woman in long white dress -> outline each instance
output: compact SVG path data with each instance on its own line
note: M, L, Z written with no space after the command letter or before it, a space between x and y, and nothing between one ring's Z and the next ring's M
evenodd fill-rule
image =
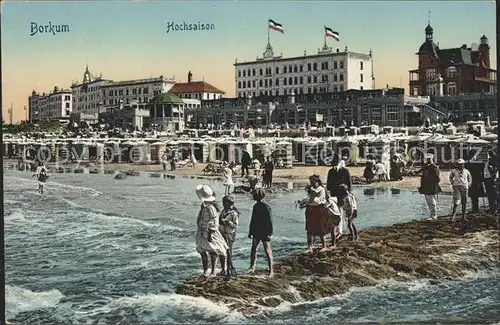
M228 246L219 229L219 216L220 210L215 202L216 199L214 190L208 185L198 185L196 188L196 193L198 197L202 202L198 215L197 222L198 229L196 235L196 248L202 259L204 276L211 276L215 275L215 268L218 256L222 256L225 257L228 249ZM208 261L208 255L210 255L211 269L209 274Z

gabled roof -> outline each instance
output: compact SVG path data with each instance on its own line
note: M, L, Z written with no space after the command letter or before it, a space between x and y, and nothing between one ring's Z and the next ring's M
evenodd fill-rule
M466 49L460 48L452 48L450 49L442 49L438 50L439 60L444 64L464 64L469 65L477 63L477 52Z
M168 91L175 94L194 93L214 93L225 94L225 92L203 81L196 81L198 82L177 83Z

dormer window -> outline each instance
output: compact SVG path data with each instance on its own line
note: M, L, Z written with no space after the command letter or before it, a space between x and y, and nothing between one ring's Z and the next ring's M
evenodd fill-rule
M456 67L452 66L447 69L447 77L450 79L455 79L457 76L457 71Z

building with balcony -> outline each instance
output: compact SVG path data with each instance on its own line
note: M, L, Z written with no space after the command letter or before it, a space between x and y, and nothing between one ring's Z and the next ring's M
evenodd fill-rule
M112 125L119 128L126 129L132 131L142 131L144 127L150 125L150 111L147 103L142 103L134 102L129 104L125 104L120 107L109 107L106 111L99 114L99 120L104 121L108 124Z
M150 124L155 124L160 126L161 130L173 132L183 132L185 127L185 102L177 96L175 94L166 92L155 96L146 106L149 111Z
M317 54L309 55L305 52L303 56L285 58L281 55L276 56L271 45L268 43L262 57L250 62L235 62L235 92L237 97L278 96L294 93L298 95L308 94L340 92L350 89L365 90L374 89L374 82L372 52L365 54L348 51L347 46L342 53L339 49L335 51L324 44L323 48L318 50Z
M430 117L434 120L447 114L427 105L431 102L429 97L405 96L403 89L399 88L391 89L363 90L349 90L341 92L320 94L294 94L278 96L265 96L242 98L227 98L203 101L201 107L196 110L192 121L194 125L203 124L240 124L257 127L273 124L285 125L287 122L290 127L301 127L305 122L314 125L326 124L331 125L352 125L356 126L376 124L382 126L397 126L420 125L424 118Z
M99 114L99 109L103 107L104 99L102 86L112 83L112 80L107 80L102 78L102 75L98 77L94 77L90 72L87 65L81 83L74 83L71 85L73 101L73 114L94 115Z
M120 107L120 105L125 105L133 103L131 102L143 103L147 103L155 96L169 91L175 83L175 79L171 78L166 78L163 76L152 78L131 80L114 82L102 85L103 97L103 108L107 109L113 107Z
M498 120L497 99L497 95L494 93L474 93L470 94L460 94L454 95L434 96L432 105L446 112L451 116L451 119L457 123L463 123L470 120L483 120L489 117L491 121Z
M50 94L42 93L41 95L34 90L28 99L29 105L29 111L30 121L35 122L43 120L52 120L69 119L72 112L72 91L67 89L61 89L56 86Z
M477 93L496 93L496 70L490 67L490 47L488 43L488 39L484 34L480 39L480 46L474 45L470 47L464 45L458 48L440 49L438 44L434 43L433 30L429 23L425 30L425 41L420 47L417 53L418 57L418 69L409 71L410 79L410 95L437 96L455 95Z

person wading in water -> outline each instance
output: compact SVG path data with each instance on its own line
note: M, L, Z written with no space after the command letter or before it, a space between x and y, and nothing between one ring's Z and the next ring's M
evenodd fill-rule
M231 195L227 195L222 198L223 209L220 215L220 225L219 229L226 242L228 246L227 253L227 265L223 255L220 258L222 269L221 275L226 275L227 277L236 276L237 274L232 262L232 248L234 243L237 230L240 213L234 205L234 197Z
M257 188L252 192L253 198L256 202L253 207L249 230L248 238L252 238L251 256L250 267L248 271L249 275L255 273L256 257L256 253L259 243L262 242L264 247L268 263L269 277L273 277L274 273L273 268L273 258L271 246L271 237L273 233L273 220L270 206L261 201L265 198L266 193L263 188Z
M46 182L49 177L47 173L47 170L42 161L40 161L35 174L32 176L35 177L36 175L38 182L38 193L43 194L44 194L44 190Z

